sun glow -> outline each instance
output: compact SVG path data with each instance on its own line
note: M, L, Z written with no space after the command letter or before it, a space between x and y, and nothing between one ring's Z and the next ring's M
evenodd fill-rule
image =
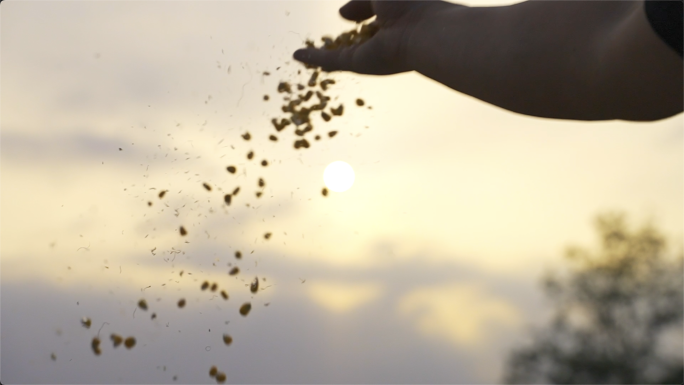
M355 177L354 171L350 165L341 161L337 161L328 165L325 170L323 176L325 185L331 190L337 192L342 192L348 190L353 185Z

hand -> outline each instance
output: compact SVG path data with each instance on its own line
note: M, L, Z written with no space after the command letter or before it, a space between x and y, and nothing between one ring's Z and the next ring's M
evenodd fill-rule
M440 1L395 1L373 0L352 0L340 8L340 13L343 18L353 21L360 22L376 16L372 24L379 28L378 32L368 40L363 43L349 47L331 50L327 49L309 48L297 50L294 54L294 59L312 65L321 67L323 71L350 71L362 74L383 75L394 74L413 70L409 54L409 44L413 34L421 22L425 20L427 14L435 9L451 4Z

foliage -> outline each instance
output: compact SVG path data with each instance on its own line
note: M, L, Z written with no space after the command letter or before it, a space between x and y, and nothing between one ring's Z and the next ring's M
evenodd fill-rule
M550 274L544 279L544 290L553 303L553 315L550 325L532 334L533 343L513 351L507 363L505 381L511 383L593 384L600 383L624 384L635 383L682 383L684 379L683 357L665 356L658 345L666 336L665 331L676 329L682 331L683 299L683 268L684 254L680 253L675 260L666 258L666 240L654 227L647 225L636 231L629 231L624 214L609 213L597 216L596 227L600 240L600 249L595 253L576 247L566 249L566 258L570 264L567 277Z

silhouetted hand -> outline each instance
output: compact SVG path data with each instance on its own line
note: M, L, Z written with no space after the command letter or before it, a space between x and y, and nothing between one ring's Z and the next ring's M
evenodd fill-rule
M297 50L294 54L295 59L304 63L321 67L325 71L350 71L363 74L384 75L399 73L413 70L408 55L408 47L412 36L420 23L425 21L428 14L438 8L456 5L438 1L393 1L371 0L352 0L339 9L341 16L352 21L360 22L377 16L371 24L379 28L376 34L364 43L348 47L330 50L326 49L309 48Z

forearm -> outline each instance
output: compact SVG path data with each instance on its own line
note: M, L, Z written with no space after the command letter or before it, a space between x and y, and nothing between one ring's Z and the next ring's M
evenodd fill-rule
M411 67L422 74L463 93L514 112L540 117L583 120L625 119L630 120L656 120L681 112L682 67L678 55L665 61L670 67L663 69L648 56L635 64L623 63L641 55L654 55L654 52L623 52L628 45L624 36L644 26L638 24L646 22L641 2L589 1L530 1L509 6L472 8L443 4L435 8L409 39L407 52ZM667 48L658 46L655 55L669 55ZM655 34L649 31L654 36L646 36L646 43L659 43ZM664 105L661 109L651 107L660 101ZM644 20L634 19L640 15Z

